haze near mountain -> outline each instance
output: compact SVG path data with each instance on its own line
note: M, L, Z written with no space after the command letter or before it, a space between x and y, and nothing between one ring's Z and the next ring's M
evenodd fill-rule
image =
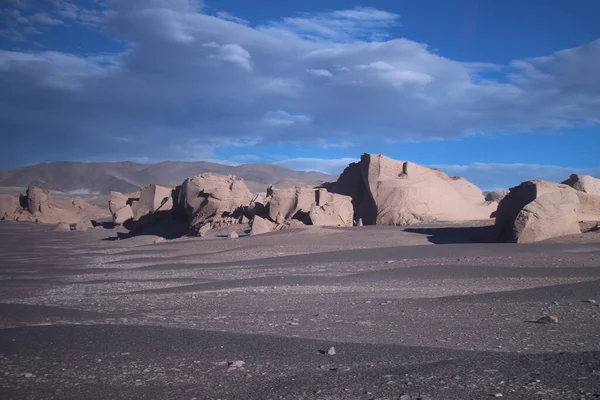
M97 163L61 162L43 163L11 170L0 170L0 187L23 187L34 185L53 190L70 193L91 193L106 194L112 191L129 192L136 191L139 187L153 183L168 185L179 185L187 178L203 172L213 172L234 175L245 180L251 190L257 192L266 190L267 184L274 184L279 188L292 187L298 185L316 185L326 181L334 181L338 177L318 172L296 171L268 163L245 164L237 166L231 166L208 162L181 162L168 161L155 164L142 164L131 162L101 162Z

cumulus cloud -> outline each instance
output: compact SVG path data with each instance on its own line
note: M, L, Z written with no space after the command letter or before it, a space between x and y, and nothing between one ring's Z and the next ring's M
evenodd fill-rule
M177 152L188 144L207 143L208 149L219 148L213 138L229 139L250 138L258 145L280 143L315 146L325 143L407 140L460 137L474 134L583 126L600 123L600 78L594 67L600 63L600 40L543 57L515 61L504 66L481 63L462 63L436 54L425 45L406 39L390 39L389 28L398 24L400 16L371 8L363 8L299 15L255 27L224 14L210 15L203 12L202 3L183 0L135 0L109 2L109 9L98 13L102 29L129 46L124 53L111 55L111 62L101 62L97 56L51 52L0 51L0 120L11 144L2 148L1 157L14 158L16 154L36 151L36 145L47 151L72 151L72 155L113 154L124 149L117 137L132 137L136 144L128 149L130 157L180 158ZM83 14L72 2L56 1L64 18ZM497 81L479 77L491 70L502 77Z
M341 173L345 167L349 165L350 163L359 161L359 159L351 158L328 159L320 158L291 158L289 159L281 160L274 163L275 164L288 168L301 171L314 171L337 175Z

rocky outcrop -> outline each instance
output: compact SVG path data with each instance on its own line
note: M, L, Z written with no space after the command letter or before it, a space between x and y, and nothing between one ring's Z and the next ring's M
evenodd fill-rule
M317 191L317 199L311 206L309 215L312 225L321 226L333 226L346 227L353 226L353 222L354 212L351 197L327 192L324 188Z
M579 197L574 189L566 185L551 183L537 180L525 182L518 186L510 189L509 193L500 203L497 211L496 220L497 238L499 242L528 243L535 242L555 237L580 233L579 220L580 204Z
M250 204L253 198L251 193L243 181L231 175L224 175L212 173L204 173L185 180L179 191L179 196L178 203L184 209L191 227L198 227L203 225L207 222L218 222L222 219L235 218L240 218L244 211Z
M109 209L113 219L113 223L117 225L121 225L134 218L134 215L132 207L133 202L139 200L140 196L140 192L125 194L118 192L110 192Z
M351 197L354 205L354 220L362 220L365 225L408 225L435 220L458 221L486 219L495 211L495 206L486 203L482 192L474 185L462 178L451 178L441 171L425 167L409 162L397 161L384 156L364 154L359 163L354 163L347 167L332 190L337 193Z
M509 191L505 189L497 189L497 190L490 192L486 193L485 200L489 202L495 202L500 203L501 200L507 195L508 195Z
M153 214L159 211L171 211L173 207L173 199L172 197L174 188L155 184L151 184L142 188L140 192L139 199L131 201L131 205L134 221L138 221L145 216Z
M0 195L0 220L15 220L19 214L23 211L21 207L19 197L10 195Z
M252 236L257 235L268 233L272 232L275 228L275 224L268 220L259 216L255 216L251 223L251 229L249 234Z
M98 207L92 205L81 199L59 200L54 200L50 191L33 186L27 189L26 195L19 196L0 196L0 219L4 220L21 221L25 221L50 224L57 224L61 223L70 224L75 224L84 221L106 217L106 212Z
M307 217L312 205L316 200L316 190L309 188L295 188L293 189L274 189L269 204L269 218L276 223L280 224L287 220L294 219L303 220L308 223Z
M586 175L582 175L572 174L569 179L562 183L572 187L578 191L586 193L590 195L600 196L600 179L590 176Z

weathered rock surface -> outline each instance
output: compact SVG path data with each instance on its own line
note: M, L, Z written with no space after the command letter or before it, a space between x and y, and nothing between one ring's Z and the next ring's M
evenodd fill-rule
M487 193L485 197L485 200L489 202L495 202L499 203L506 195L508 195L509 191L505 189L497 189L497 190Z
M359 163L354 163L347 167L332 190L337 193L349 196L353 199L355 221L361 218L365 225L409 225L421 222L437 220L460 221L482 219L488 219L496 207L491 204L486 204L483 194L478 188L463 178L451 178L441 171L425 167L409 162L397 161L384 156L364 154Z
M579 221L580 217L580 200L575 190L569 186L537 180L525 182L518 186L510 189L510 193L500 202L496 217L496 227L499 241L503 242L524 243L534 242L554 237L580 233Z
M250 234L251 236L263 234L271 232L275 229L275 225L270 221L257 215L252 219Z
M204 173L193 177L186 180L181 187L178 201L184 208L191 226L198 226L205 223L210 220L216 220L230 216L234 216L238 213L241 215L245 207L249 206L253 196L243 181L238 179L231 175L225 175L210 173Z
M27 210L33 215L47 214L55 205L53 200L48 190L33 186L29 186L27 190L26 197L27 195Z
M172 193L174 188L155 184L151 184L141 189L140 193L139 200L133 200L131 206L133 214L133 220L137 221L146 216L154 213L158 211L170 211L173 207L173 202Z
M81 199L59 200L54 200L49 191L41 188L32 186L27 189L26 195L19 196L0 196L0 219L18 221L25 221L52 224L66 223L69 224L75 224L81 221L102 218L107 215L104 210L92 205Z
M269 218L273 221L279 224L287 220L294 219L302 220L306 219L313 203L316 201L316 194L317 190L310 188L296 188L292 189L273 189L269 206Z
M351 197L327 192L324 188L317 191L317 201L312 203L309 215L312 225L321 226L335 226L344 227L353 226L353 220L354 212Z
M86 220L82 220L78 222L77 222L75 226L75 230L79 232L84 232L94 227L93 226L91 222L92 221Z
M140 192L125 194L118 192L110 192L109 209L113 219L113 223L117 225L121 225L130 220L134 218L133 210L131 206L133 202L139 200L140 196Z
M569 179L562 183L572 187L578 191L586 193L592 195L596 196L600 196L600 179L587 175L582 175L572 174Z
M0 220L15 220L16 218L22 210L19 199L20 198L16 196L6 195L0 195Z

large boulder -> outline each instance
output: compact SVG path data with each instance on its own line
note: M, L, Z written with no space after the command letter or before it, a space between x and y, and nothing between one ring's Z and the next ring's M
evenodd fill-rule
M54 208L55 205L49 190L44 189L34 186L29 186L26 193L27 201L27 209L31 215L38 215L43 213L47 213L50 209Z
M173 207L173 200L172 196L174 188L155 184L151 184L142 188L140 192L139 200L134 200L131 205L133 216L133 220L137 221L144 217L155 213L159 211L171 211Z
M295 188L293 189L275 189L272 191L271 198L269 205L269 218L273 221L279 224L291 219L306 220L311 209L312 204L316 201L316 190L309 188Z
M257 215L253 219L251 223L251 227L250 234L251 236L263 234L271 232L275 229L275 225L270 221Z
M23 211L23 210L20 204L19 197L10 195L0 195L0 220L10 220L14 221Z
M107 216L105 211L80 199L53 200L50 191L33 186L27 189L26 195L19 196L0 196L0 219L33 222L51 224L57 224L61 223L72 224L76 224L82 221L89 221L94 219L103 218Z
M117 225L121 225L134 218L134 215L132 207L133 202L140 199L140 192L125 194L118 192L110 192L109 209L113 219L113 223Z
M567 185L551 183L537 180L525 182L518 186L510 189L509 193L500 203L497 211L496 220L497 239L501 242L526 243L535 242L554 237L576 234L581 232L579 224L581 210L579 197L574 189Z
M191 227L202 225L209 220L217 220L235 215L242 212L252 201L252 195L245 183L241 180L232 175L225 175L214 173L203 173L187 179L183 183L179 191L179 197L178 202L184 209Z
M569 179L562 183L572 187L578 191L586 193L592 195L596 196L600 196L600 179L590 176L586 175L582 175L572 174Z
M351 197L327 192L324 188L317 191L317 201L311 204L309 215L312 225L321 226L335 226L346 227L353 226L353 220L354 212Z
M342 174L332 190L340 194L351 196L354 206L354 219L363 221L364 225L411 225L416 223L439 220L456 221L487 219L495 210L495 205L486 203L482 192L474 185L462 178L451 178L440 170L429 168L410 162L397 161L384 156L364 154L359 163L351 164Z

